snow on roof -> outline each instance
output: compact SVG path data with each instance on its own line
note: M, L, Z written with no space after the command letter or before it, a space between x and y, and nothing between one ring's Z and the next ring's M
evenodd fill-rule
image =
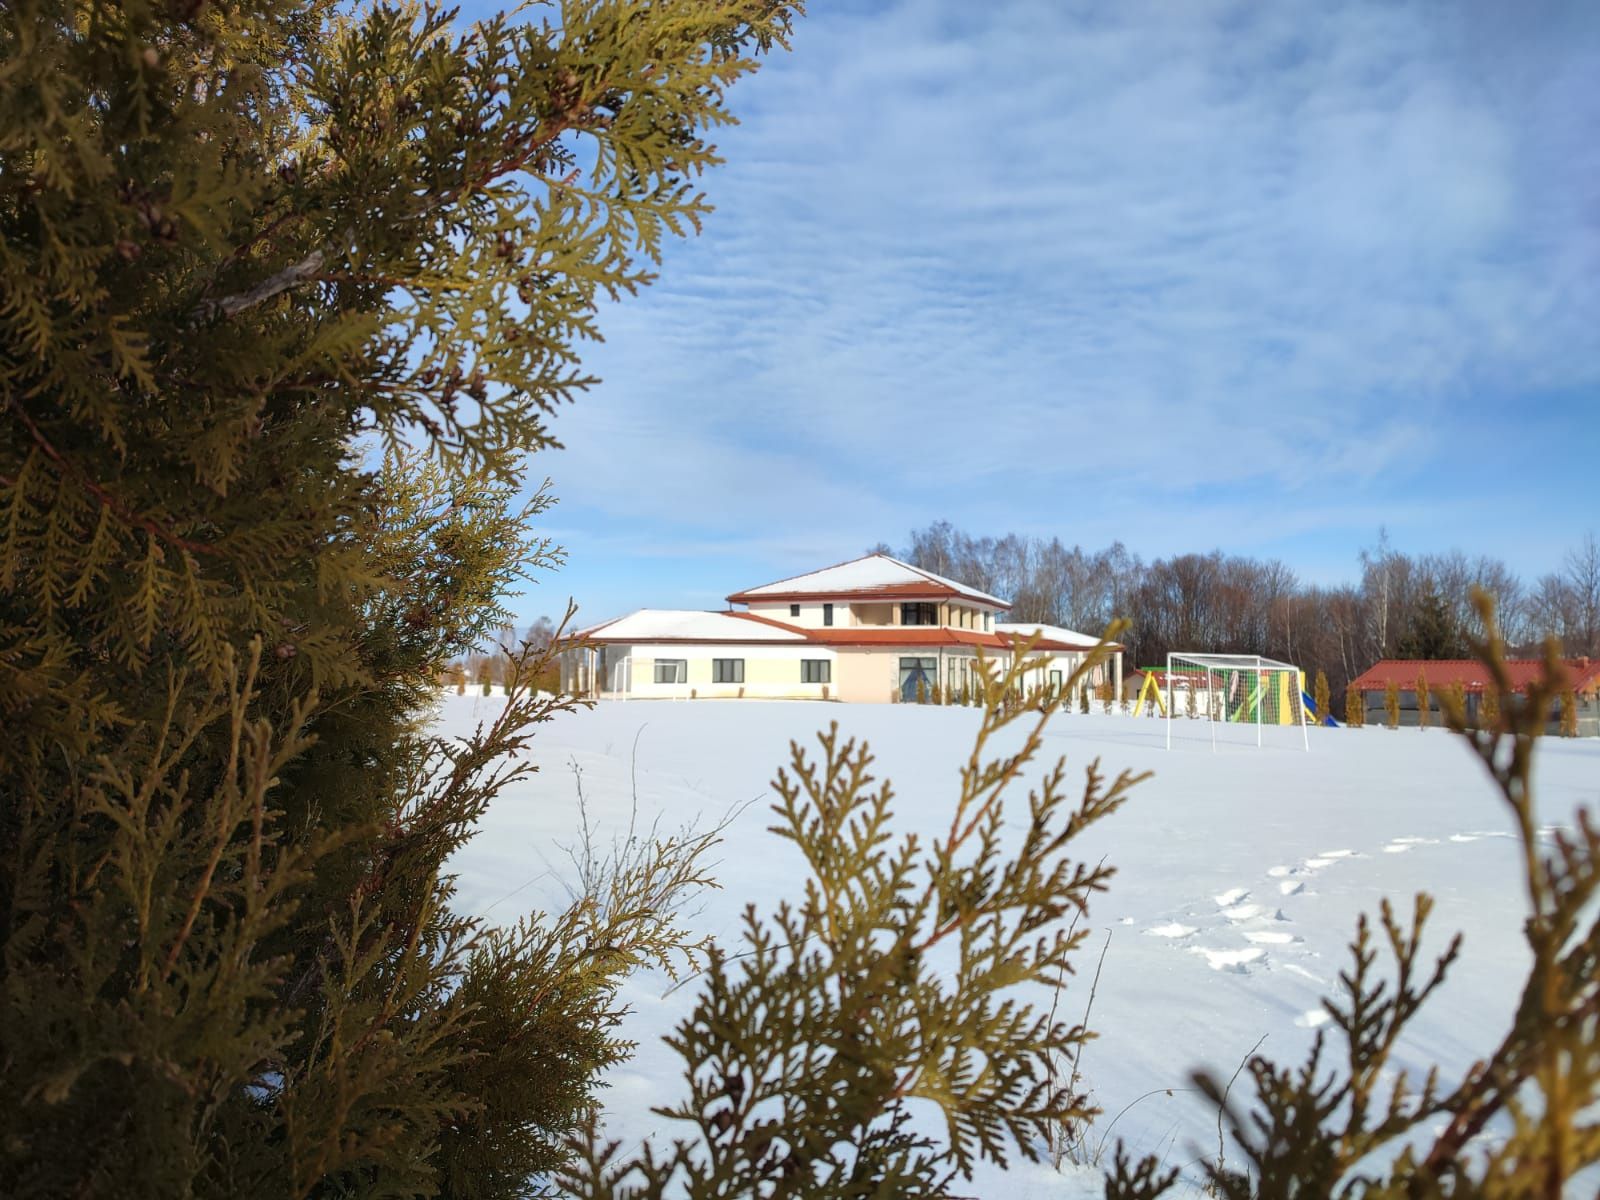
M1007 602L962 583L913 566L883 554L873 554L841 564L738 592L727 598L732 602L766 599L780 599L796 596L878 593L885 596L956 595L1001 608L1010 608Z
M743 614L707 611L642 609L631 614L589 627L572 635L572 641L594 640L623 643L665 641L692 642L803 642L807 640L803 633Z
M1036 636L1047 641L1075 648L1091 649L1099 643L1099 638L1062 627L1042 624L997 622L994 627L996 632L1020 639L1028 639Z

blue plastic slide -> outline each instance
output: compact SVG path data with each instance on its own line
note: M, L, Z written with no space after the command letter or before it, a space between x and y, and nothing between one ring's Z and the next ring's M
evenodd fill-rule
M1308 713L1321 724L1330 727L1338 727L1339 723L1331 716L1319 713L1312 698L1308 693L1302 691L1302 699Z

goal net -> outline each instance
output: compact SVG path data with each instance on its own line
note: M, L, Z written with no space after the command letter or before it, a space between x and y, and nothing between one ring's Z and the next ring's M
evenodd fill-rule
M1175 724L1181 739L1192 728L1193 736L1201 733L1201 722L1214 751L1218 743L1255 743L1300 741L1303 749L1309 749L1302 673L1296 666L1261 656L1191 653L1169 653L1162 689L1167 701L1167 749L1172 748Z

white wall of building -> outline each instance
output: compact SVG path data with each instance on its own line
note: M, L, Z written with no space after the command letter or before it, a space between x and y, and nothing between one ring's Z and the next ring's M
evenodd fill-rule
M821 699L837 697L835 655L831 648L801 644L786 645L640 644L628 646L606 644L604 694L639 699L732 698ZM715 682L715 660L736 660L743 663L743 682ZM827 661L829 682L807 683L802 679L802 661ZM656 682L656 660L682 663L683 682Z

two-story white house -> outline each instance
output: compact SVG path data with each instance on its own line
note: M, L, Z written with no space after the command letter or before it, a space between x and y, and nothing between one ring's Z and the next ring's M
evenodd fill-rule
M1027 687L1061 687L1098 640L1071 630L1002 622L1010 604L999 598L879 553L820 570L733 593L724 612L646 609L575 632L560 655L564 690L610 698L807 698L867 702L912 701L937 689L957 693L975 687L978 651L991 658L1012 656L1034 639ZM1121 694L1122 647L1115 647L1086 683L1112 682Z

